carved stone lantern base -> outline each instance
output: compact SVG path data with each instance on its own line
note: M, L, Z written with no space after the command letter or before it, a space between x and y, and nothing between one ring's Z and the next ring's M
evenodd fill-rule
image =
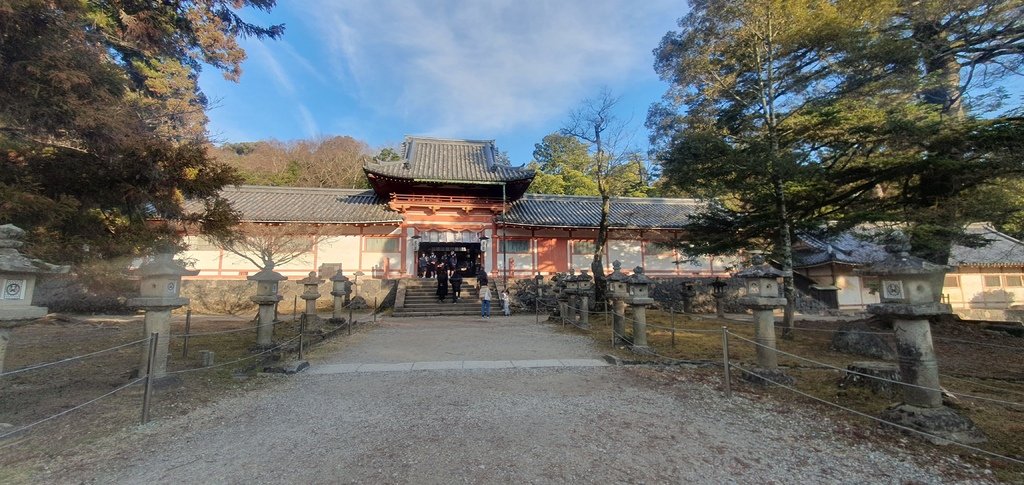
M900 404L884 411L880 417L884 420L934 435L939 438L920 435L934 444L943 445L953 442L968 444L979 444L987 441L987 436L967 417L950 408L944 406L935 408L918 407L906 404Z
M631 345L630 349L634 354L645 355L655 355L654 350L650 347L646 345Z
M784 370L777 368L768 369L764 368L754 368L742 373L742 378L750 383L762 386L769 386L776 384L791 385L795 383L795 378L786 374Z
M356 310L369 308L369 307L365 298L361 296L357 296L352 298L349 304L351 308Z

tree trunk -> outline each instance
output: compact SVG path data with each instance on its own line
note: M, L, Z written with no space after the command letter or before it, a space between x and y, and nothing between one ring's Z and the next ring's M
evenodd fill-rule
M607 241L608 233L608 221L610 210L610 198L607 194L602 193L602 200L600 220L597 237L595 243L595 252L591 267L594 278L595 302L604 302L606 293L607 285L606 278L604 272L604 249Z
M779 218L779 225L778 248L781 254L783 277L783 288L786 301L783 320L781 337L785 339L793 339L794 318L796 303L796 292L793 274L792 239L785 198L781 178L775 175L772 180L777 214Z

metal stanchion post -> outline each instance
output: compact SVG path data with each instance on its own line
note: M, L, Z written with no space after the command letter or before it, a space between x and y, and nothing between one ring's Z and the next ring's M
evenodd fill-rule
M183 341L182 358L187 358L189 341L190 327L192 315L192 310L189 308L186 313L185 326Z
M147 424L150 418L150 403L153 384L152 372L154 368L159 336L158 332L153 332L150 337L149 352L147 363L143 400L141 419L142 425Z
M723 361L724 367L724 379L725 393L727 398L731 398L731 384L730 365L729 350L728 331L727 326L722 326Z
M304 313L300 318L299 322L298 355L300 360L304 360L304 340L306 320L306 316Z
M297 309L297 303L298 297L297 295L293 297L293 315L292 322L294 323L296 322L297 314L298 314Z

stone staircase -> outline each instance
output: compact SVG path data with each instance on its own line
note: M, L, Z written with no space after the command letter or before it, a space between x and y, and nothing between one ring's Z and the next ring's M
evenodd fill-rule
M461 290L461 297L458 303L452 303L450 285L448 295L443 303L438 303L436 295L437 284L436 279L404 278L399 281L394 311L391 316L398 317L461 316L480 315L479 286L477 278L464 278ZM500 314L500 300L494 281L490 281L490 285L492 293L492 315L496 305Z

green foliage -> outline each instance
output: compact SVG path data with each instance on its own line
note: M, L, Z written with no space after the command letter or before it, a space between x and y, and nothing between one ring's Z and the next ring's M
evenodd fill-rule
M587 145L572 136L556 133L545 136L541 142L535 145L534 161L528 164L528 168L535 169L537 173L528 191L534 193L569 195L598 196L602 194L597 183L599 177L597 172L600 168L589 151ZM644 161L638 156L631 155L626 162L605 168L611 196L647 197L649 191L648 176Z
M0 169L0 219L23 226L29 233L27 252L57 262L78 262L135 255L154 249L177 247L179 234L172 227L152 224L153 219L177 221L216 233L235 221L234 213L217 195L223 185L240 181L233 170L208 158L205 147L205 100L196 82L202 62L224 71L229 78L237 78L244 55L234 39L240 34L274 38L282 34L282 26L261 27L243 22L233 10L249 6L268 11L275 3L271 0L206 0L198 2L103 2L70 0L5 0L0 3ZM207 210L196 214L183 213L184 199L202 200Z
M952 242L966 242L962 229L970 222L986 220L1010 222L1023 202L1001 187L1012 186L1024 171L1019 155L1024 125L1021 119L996 115L1005 107L993 82L1018 72L1024 55L1024 6L1018 2L975 0L967 2L852 2L757 0L742 1L706 0L694 2L691 13L680 21L681 31L667 34L656 52L656 70L671 86L662 102L652 107L647 118L666 182L679 192L719 200L713 211L697 219L691 229L710 248L773 246L783 257L788 247L787 227L809 230L827 225L838 230L866 221L901 222L911 233L915 253L944 264Z

